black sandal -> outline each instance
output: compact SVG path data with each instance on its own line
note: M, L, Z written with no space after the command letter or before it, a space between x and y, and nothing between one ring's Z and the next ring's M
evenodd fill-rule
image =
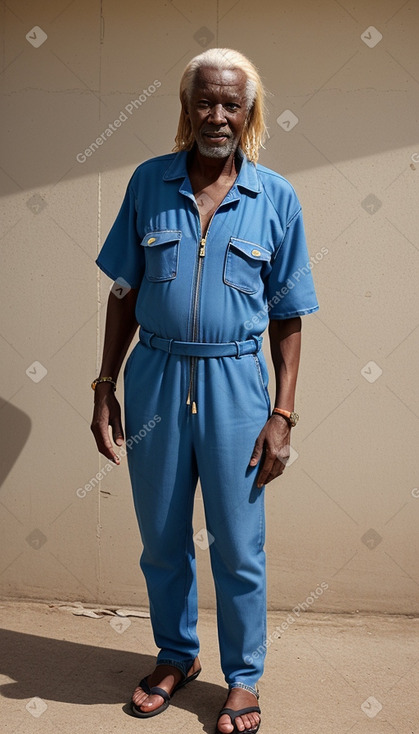
M144 678L140 681L139 685L147 695L159 695L164 699L164 703L155 709L148 712L144 711L131 700L131 708L132 712L136 717L143 718L148 718L160 714L168 708L171 698L178 690L186 685L193 680L197 678L201 671L201 668L191 675L180 681L174 688L171 695L166 691L158 686L154 686L150 688L147 682L148 676Z
M240 732L235 725L235 719L240 716L244 714L255 712L256 713L261 714L261 709L255 705L238 710L234 710L230 708L224 708L220 711L218 715L218 720L222 715L226 714L230 717L231 723L234 727L233 731L229 734L256 734L260 727L261 722L260 720L256 728L246 729ZM216 734L224 734L218 728L217 724Z

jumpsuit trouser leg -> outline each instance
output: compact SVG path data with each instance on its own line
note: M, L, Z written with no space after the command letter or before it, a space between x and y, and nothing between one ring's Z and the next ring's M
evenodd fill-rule
M256 683L262 675L265 655L266 619L265 535L264 488L257 488L256 480L259 467L248 467L255 441L269 414L269 398L267 394L267 373L263 357L251 354L243 356L198 361L197 395L198 421L195 437L195 446L207 527L214 539L209 548L217 602L217 621L222 671L229 687L243 687L255 692Z
M140 563L146 582L150 606L150 614L155 642L160 651L157 662L176 665L185 675L199 651L199 642L196 631L198 613L195 562L195 550L192 527L193 502L197 480L197 473L190 428L184 419L188 413L187 406L180 405L179 395L185 391L186 379L183 357L175 357L158 350L149 349L139 342L129 357L125 370L125 407L126 441L132 443L127 453L135 509L143 546Z
M217 600L217 620L222 671L229 687L241 687L254 691L263 670L266 634L266 610L264 490L256 487L257 467L248 467L254 443L269 414L266 365L260 355L201 359L197 361L196 386L198 413L193 415L185 402L189 377L189 358L176 356L138 344L128 360L125 375L125 409L127 441L141 430L146 434L141 441L133 441L128 456L134 503L144 548L139 562L146 579L154 638L159 651L157 662L174 664L186 673L200 649L196 629L198 609L192 519L194 491L200 475L207 527L214 539L209 548ZM149 431L142 426L154 425Z

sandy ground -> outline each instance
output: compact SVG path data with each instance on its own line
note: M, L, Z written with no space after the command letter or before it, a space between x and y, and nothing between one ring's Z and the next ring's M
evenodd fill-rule
M139 733L214 732L217 713L225 701L226 689L219 666L215 613L205 610L200 611L201 661L203 668L199 679L175 695L169 708L162 714L149 720L138 720L129 715L127 704L133 689L142 676L152 671L155 653L149 618L104 616L98 619L75 615L54 603L2 601L0 605L1 648L1 734L48 734ZM269 614L268 632L271 636L264 675L259 684L263 734L419 734L419 619L399 616L320 614L308 613L298 616L275 612ZM279 626L281 635L278 640L273 633Z

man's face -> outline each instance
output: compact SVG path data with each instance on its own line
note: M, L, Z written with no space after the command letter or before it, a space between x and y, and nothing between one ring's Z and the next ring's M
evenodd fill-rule
M187 108L194 136L201 155L211 158L227 158L236 150L244 128L248 110L248 104L246 98L246 74L241 70L230 70L202 67L197 74L194 87Z

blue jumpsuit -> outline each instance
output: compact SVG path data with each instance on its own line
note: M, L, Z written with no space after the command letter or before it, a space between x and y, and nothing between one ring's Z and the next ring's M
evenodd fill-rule
M116 220L97 258L97 264L106 274L126 287L139 288L136 310L141 338L130 354L125 369L125 425L133 498L143 544L140 563L147 585L154 638L159 651L157 662L174 664L185 673L200 650L196 630L198 608L192 519L194 492L200 477L217 605L218 635L222 670L229 688L241 687L254 692L263 669L266 629L266 610L264 490L256 487L257 467L248 467L255 441L270 414L267 369L260 346L269 319L284 319L318 310L299 201L291 185L277 173L250 161L238 150L240 170L237 179L212 218L204 239L201 234L199 212L187 172L187 152L166 155L143 162L134 172Z

